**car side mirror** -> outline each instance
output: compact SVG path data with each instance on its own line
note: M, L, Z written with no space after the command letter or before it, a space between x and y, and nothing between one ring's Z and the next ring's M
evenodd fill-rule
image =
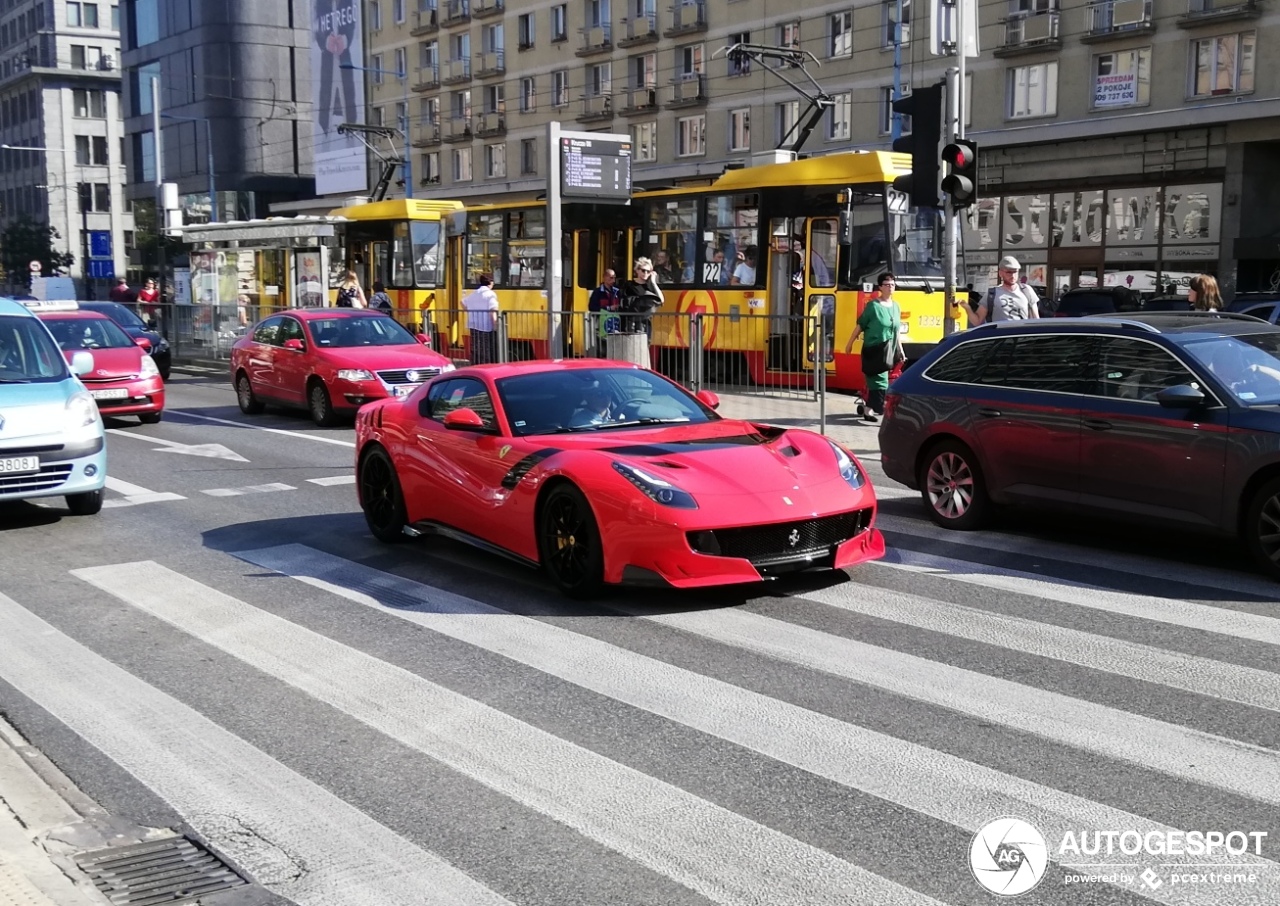
M76 376L81 376L90 372L94 369L94 359L92 353L83 351L73 353L71 360L71 370Z
M474 410L467 408L459 408L445 415L442 423L447 429L456 430L483 430L485 426L483 420Z
M416 336L417 342L428 347L432 347L431 338L427 335L419 332Z
M1182 409L1189 409L1203 404L1206 400L1205 393L1193 384L1184 384L1166 388L1158 392L1155 398L1160 405L1167 408Z
M142 337L134 338L134 344L149 352L152 346L148 338Z
M712 409L718 409L720 404L720 400L717 394L711 391L705 390L701 390L696 393L696 398L705 405Z
M283 348L299 352L304 351L305 347L305 343L301 339L292 338L284 341Z

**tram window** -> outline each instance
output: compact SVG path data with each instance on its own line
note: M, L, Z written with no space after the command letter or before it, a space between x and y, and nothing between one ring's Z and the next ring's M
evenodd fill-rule
M911 208L902 213L893 213L889 215L891 234L894 238L892 246L893 259L892 268L898 277L942 277L941 258L943 219L939 211L929 208Z
M746 250L758 247L759 233L759 204L757 194L711 196L705 200L706 230L712 237L703 247L703 256L700 263L699 282L706 285L725 285L729 283L737 267L745 261ZM740 277L747 273L742 271Z
M409 234L409 222L398 222L393 225L391 252L391 269L389 286L400 288L411 288L413 284L414 271L412 249Z
M546 212L542 209L514 211L509 214L508 235L509 240L545 240L546 234Z
M835 268L838 258L838 221L834 218L822 218L812 220L810 227L810 247L808 251L808 278L810 286L817 288L830 288L836 286L836 275Z
M644 234L637 234L636 257L646 256L652 259L658 284L691 284L695 282L697 259L697 200L689 199L654 203L650 208L647 228Z
M510 286L506 270L503 266L502 252L504 215L500 213L471 214L468 219L467 281L469 285L475 286L481 274L490 274L496 286Z
M888 234L886 230L883 195L857 195L852 206L852 244L848 250L849 262L848 285L859 287L867 283L875 283L877 275L890 268Z
M507 285L523 287L544 287L545 261L546 212L540 209L509 212L507 229L508 245Z
M416 271L416 283L418 287L435 288L444 282L442 273L443 257L441 245L441 223L415 221L410 223L414 264Z
M360 275L362 286L371 286L375 281L388 282L389 248L387 242L374 242L372 246L373 261L367 273Z

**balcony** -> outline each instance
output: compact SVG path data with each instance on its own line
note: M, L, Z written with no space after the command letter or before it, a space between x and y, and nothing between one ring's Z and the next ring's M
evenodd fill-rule
M441 126L433 124L422 124L414 127L412 137L412 146L419 148L438 146L442 140Z
M1091 0L1086 7L1085 33L1081 37L1081 42L1087 44L1155 32L1156 27L1153 17L1152 0Z
M1261 13L1260 5L1255 0L1189 0L1188 12L1176 20L1178 27L1189 28L1205 24L1217 24L1227 22L1257 19Z
M504 74L505 68L504 51L500 49L477 54L475 58L475 75L479 78L486 78Z
M476 124L476 132L479 137L486 138L504 136L507 131L505 113L495 112L487 112L478 117Z
M505 11L505 0L474 0L474 4L472 7L472 18L477 20L502 15Z
M448 27L469 22L471 17L469 0L447 0L444 10L441 25Z
M624 34L617 42L619 47L626 48L649 43L656 43L659 39L656 14L643 17L624 19Z
M444 142L453 144L472 141L475 136L472 125L471 118L467 117L453 117L443 123L442 128L442 137Z
M1060 49L1062 45L1059 26L1060 14L1057 10L1043 13L1021 13L1004 20L1005 33L1003 44L992 52L995 57L1006 57L1048 50Z
M612 120L614 116L612 97L608 94L586 96L582 100L582 109L575 119L581 123L602 122Z
M700 74L684 74L673 81L672 99L667 103L667 109L671 110L703 105L707 100L704 89L704 76Z
M449 60L445 62L441 80L442 84L449 85L463 83L472 80L471 62L470 57L456 60Z
M575 53L576 57L586 57L611 52L612 46L611 25L582 29L582 43Z
M420 185L424 186L439 185L441 181L441 176L437 173L424 176L420 180Z
M416 92L422 92L431 91L439 88L440 84L440 75L438 65L432 64L433 65L419 67L417 70L417 77L411 89Z
M433 6L415 12L416 22L410 31L411 36L415 37L429 35L438 31L439 25L438 9Z
M630 88L625 98L625 103L618 112L625 117L655 112L658 108L658 92L656 87Z
M704 0L696 0L696 2L682 2L671 8L671 26L664 30L663 35L668 38L708 31L705 3Z

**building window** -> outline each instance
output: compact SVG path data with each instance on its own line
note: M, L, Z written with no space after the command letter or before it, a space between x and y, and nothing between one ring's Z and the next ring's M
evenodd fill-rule
M464 182L473 180L472 165L472 148L460 148L452 151L452 160L453 168L452 177L454 182Z
M500 54L504 51L505 43L504 26L501 24L487 25L482 32L482 50L486 53Z
M691 117L680 118L677 123L677 145L676 150L677 156L683 157L705 155L705 114Z
M829 16L829 27L830 31L828 53L830 57L852 56L852 24L853 14L851 9Z
M687 79L703 73L703 45L697 44L683 47L677 50L678 70L680 77Z
M111 209L111 186L108 184L94 184L93 188L94 210L98 212L109 212Z
M553 94L552 103L553 107L566 107L569 103L568 71L562 70L551 73L553 82L552 89Z
M422 98L420 105L420 115L423 121L429 125L439 125L440 119L440 105L438 97Z
M656 87L657 81L656 69L657 65L657 53L650 53L632 58L632 81L631 88L636 89L652 89Z
M112 5L110 8L110 27L112 31L120 32L119 5Z
M733 152L744 151L750 151L750 108L741 108L730 111L729 118L730 127L729 144L729 151Z
M490 85L485 88L485 113L505 114L505 84Z
M1092 105L1095 110L1148 104L1150 97L1150 69L1151 47L1103 54L1094 57L1094 81Z
M1239 34L1225 35L1191 42L1192 83L1191 92L1192 97L1204 97L1253 92L1254 79L1256 35L1253 31Z
M420 67L424 72L424 77L434 77L436 73L438 58L438 41L429 41L420 43Z
M834 96L834 102L829 112L827 138L834 141L848 141L851 134L852 106L852 93L842 93Z
M901 1L902 16L901 31L901 44L906 45L910 43L910 33L911 11L910 0L885 0L883 7L883 19L885 31L884 45L887 49L895 46L897 27L898 5Z
M630 129L633 149L633 160L637 162L652 162L657 160L657 122L635 123Z
M801 38L799 21L792 21L780 25L778 30L780 46L792 49L799 49Z
M534 47L536 34L535 15L532 13L523 14L518 17L518 49L528 49Z
M101 119L106 117L106 103L105 92L94 89L74 89L73 94L73 115L78 118L88 118Z
M890 134L892 130L894 113L892 106L894 99L894 89L890 87L881 88L879 111L880 126L879 130L881 134ZM911 132L911 116L901 115L901 132L905 134ZM902 97L904 98L910 95L909 86L903 86Z
M584 0L585 21L588 28L607 28L611 23L611 19L608 0Z
M404 0L392 0L393 18L394 22L401 25L405 20L406 15L405 10L405 4Z
M564 3L552 7L550 11L551 31L551 41L556 42L567 40L567 7Z
M110 162L108 147L108 141L106 137L96 136L92 138L92 164L100 166L109 166Z
M1058 66L1057 62L1051 62L1011 68L1008 72L1008 93L1009 100L1008 117L1013 119L1056 115L1056 103Z
M86 166L90 164L91 156L91 145L89 136L77 135L75 138L75 152L76 164L80 166Z
M471 91L468 89L454 92L451 97L451 115L453 120L464 120L469 121L473 115L471 95Z
M777 115L778 135L779 144L796 138L793 134L799 119L799 100L793 100L776 104Z
M370 108L370 125L383 126L385 123L384 109L380 106Z
M524 113L531 113L536 111L536 100L537 94L535 77L526 77L521 79L520 84L520 111Z
M536 175L538 170L537 163L537 143L535 138L521 139L520 146L520 166L522 175Z
M440 181L440 169L439 152L429 152L421 155L420 161L421 179L424 184L438 184Z
M398 75L398 78L403 79L407 77L407 52L405 48L397 48L395 51L395 71Z
M589 67L586 91L588 97L598 97L611 95L612 91L611 84L611 63L602 63Z
M484 147L485 163L486 178L506 178L506 144L491 144Z
M99 28L99 21L98 8L97 4L91 3L82 4L83 10L84 26L88 28Z
M750 74L751 58L744 54L729 55L728 62L728 73L730 77L743 76ZM737 44L750 44L750 32L730 34L728 43L730 47Z
M382 28L382 21L380 0L370 0L368 10L369 26L371 31L380 31Z
M379 85L383 85L383 58L381 54L376 54L371 57L370 65L373 84Z

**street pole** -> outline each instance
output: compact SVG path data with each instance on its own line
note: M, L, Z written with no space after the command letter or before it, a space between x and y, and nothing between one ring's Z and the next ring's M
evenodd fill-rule
M81 180L78 184L77 193L79 197L81 218L81 236L82 266L83 280L87 296L91 300L96 299L96 292L91 283L92 278L90 274L89 264L90 260L90 246L88 226L88 212L85 195L93 190L90 183Z
M944 336L956 333L957 327L954 308L956 303L957 273L958 215L951 192L944 192L945 233L944 238L945 272L945 313L943 329ZM957 84L960 70L954 66L947 69L947 113L944 143L948 145L963 134L957 123L960 118L960 99ZM959 56L963 67L964 52L962 47Z
M166 231L166 214L163 195L163 150L161 97L158 77L154 76L151 79L153 140L154 144L154 168L155 214L159 292L159 297L162 312L165 299L165 287L166 255L164 242Z
M210 200L210 222L218 223L218 206L216 198L216 192L214 168L214 155L212 137L211 119L205 116L204 123L206 132L208 181Z
M402 169L402 174L405 185L405 196L407 200L413 198L411 155L411 143L409 131L409 86L407 74L407 60L408 52L406 49L404 70L399 74L403 84L403 110L402 127L404 147L404 163Z

